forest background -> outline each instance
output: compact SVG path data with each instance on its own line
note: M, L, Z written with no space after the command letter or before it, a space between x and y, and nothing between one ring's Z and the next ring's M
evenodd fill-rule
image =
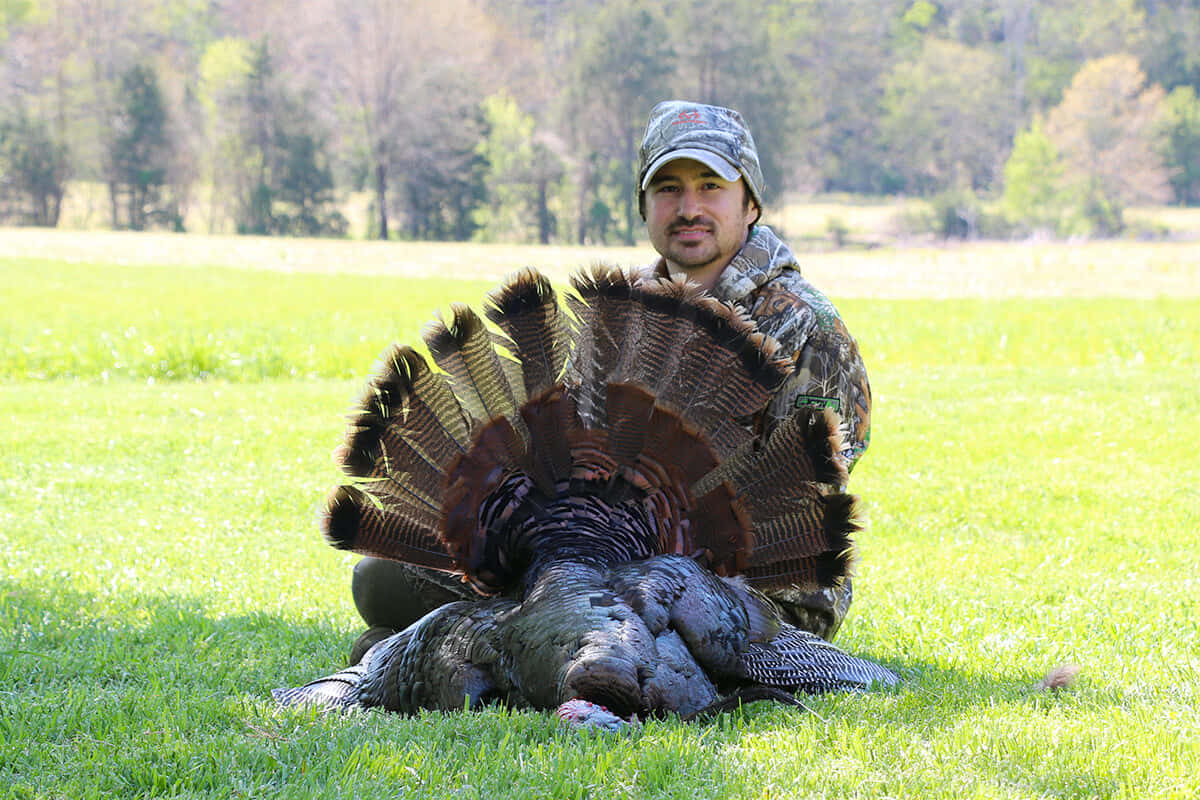
M905 224L912 230L962 238L1130 234L1129 207L1141 204L1200 204L1200 0L764 0L750 13L735 0L671 0L657 4L570 0L0 0L0 224L499 242L633 244L640 230L633 186L638 144L649 108L660 99L678 97L736 107L749 119L763 159L768 205L797 197L836 194L923 200ZM841 243L846 225L831 216L829 238Z

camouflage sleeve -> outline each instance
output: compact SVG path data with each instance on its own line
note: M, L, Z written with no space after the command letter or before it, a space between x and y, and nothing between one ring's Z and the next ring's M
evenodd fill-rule
M869 446L871 396L866 371L856 343L831 303L805 281L802 286L779 290L768 289L760 294L752 312L762 329L774 336L794 353L795 371L777 392L768 406L768 426L787 417L797 408L827 408L839 413L844 447L842 454L849 471Z

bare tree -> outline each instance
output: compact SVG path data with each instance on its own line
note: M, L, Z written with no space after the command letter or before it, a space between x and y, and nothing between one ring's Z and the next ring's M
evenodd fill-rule
M397 166L421 159L414 142L435 138L439 125L473 107L486 95L489 83L485 68L492 48L491 22L472 0L411 0L401 5L387 0L319 0L305 18L318 21L321 30L309 30L305 38L307 62L326 76L327 103L355 121L372 174L379 238L388 239L393 173Z

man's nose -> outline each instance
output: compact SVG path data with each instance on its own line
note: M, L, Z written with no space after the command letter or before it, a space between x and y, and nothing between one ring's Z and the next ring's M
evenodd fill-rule
M684 189L679 196L679 215L686 219L692 219L700 214L700 207L699 196L697 192L691 189Z

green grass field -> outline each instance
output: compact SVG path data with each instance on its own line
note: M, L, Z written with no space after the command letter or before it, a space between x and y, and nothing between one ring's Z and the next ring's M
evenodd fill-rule
M491 280L258 270L247 264L178 266L187 255L129 263L71 257L50 245L40 256L13 255L0 231L0 685L0 798L212 797L715 798L1191 798L1200 794L1200 456L1200 289L1193 249L1131 244L1113 261L1103 248L974 251L841 255L839 274L879 276L861 291L832 291L868 362L875 398L873 445L850 481L866 510L855 602L837 643L900 671L905 684L895 693L809 698L811 713L759 703L702 724L651 720L629 737L578 736L535 713L322 716L272 708L268 691L337 669L360 628L348 593L352 558L321 543L315 518L337 475L328 455L342 434L342 417L379 350L394 338L413 342L434 309L456 299L477 303ZM911 295L911 273L932 257L936 274L987 278L998 262L1025 263L1037 256L1033 277L1003 298L930 286L930 298ZM1066 662L1082 668L1073 686L1054 693L1034 688L1046 671ZM1135 282L1137 299L1108 296ZM516 256L498 247L495 263Z

